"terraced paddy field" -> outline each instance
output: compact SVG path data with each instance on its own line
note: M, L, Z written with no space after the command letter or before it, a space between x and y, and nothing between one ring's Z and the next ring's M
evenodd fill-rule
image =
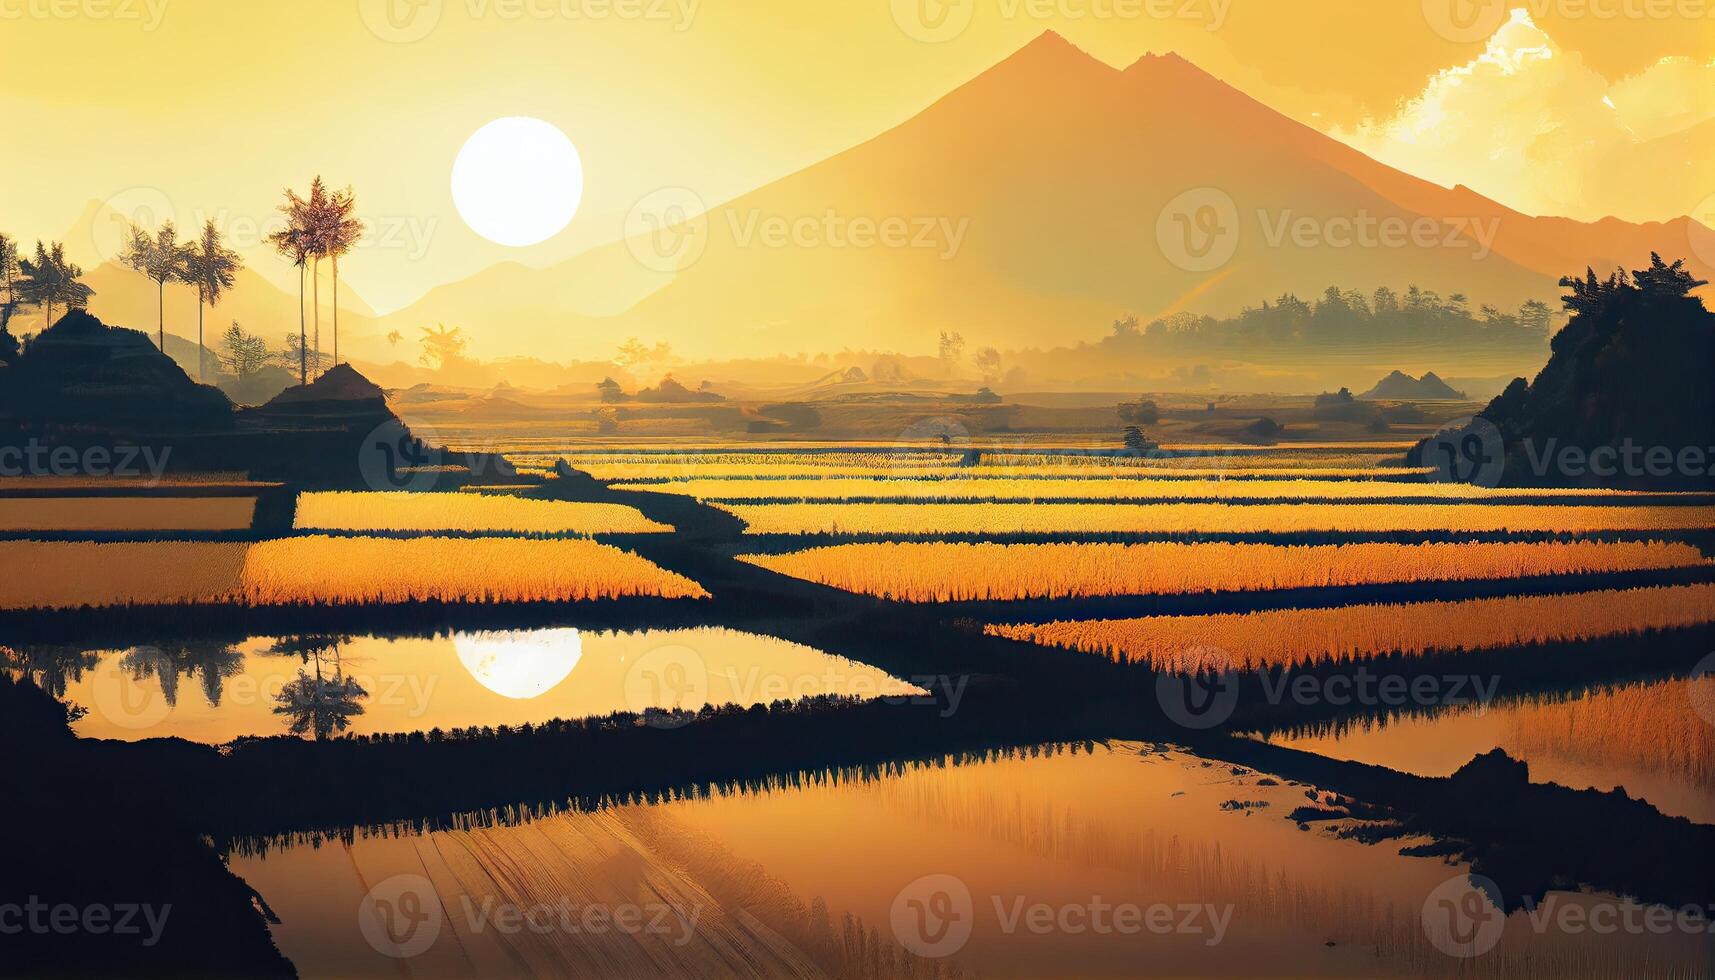
M1355 976L1708 976L1706 933L1601 935L1540 925L1522 909L1546 901L1591 915L1715 902L1704 866L1715 857L1715 660L1715 503L1706 496L1452 486L1402 462L1403 445L1178 446L1157 457L1044 445L577 445L530 439L500 447L540 484L416 493L302 491L214 480L169 498L92 496L99 488L30 489L43 507L0 512L0 563L0 622L42 625L23 641L0 636L0 680L28 677L66 705L73 741L165 784L221 787L202 832L277 915L271 935L306 976L380 976L400 966L366 919L406 881L412 906L440 924L408 965L421 975L723 975L735 962L759 976L942 977L1081 975L1275 974L1286 955L1301 973ZM566 937L474 927L461 908L643 902L680 928ZM1199 910L1201 930L1040 936L1018 927L1029 907L1080 908L1091 899L1140 909ZM1493 953L1462 957L1424 917L1450 901L1473 903L1472 873L1493 877L1507 908ZM956 946L939 946L921 927L935 909L971 926ZM1366 676L1404 699L1350 694ZM554 479L560 462L588 476Z
M1675 506L1484 504L1267 503L1263 504L1181 503L1166 501L1135 504L911 503L719 504L744 522L752 534L835 535L845 534L1002 536L1013 534L1093 533L1141 533L1488 532L1579 533L1611 531L1638 532L1679 532L1715 530L1715 507L1699 504Z

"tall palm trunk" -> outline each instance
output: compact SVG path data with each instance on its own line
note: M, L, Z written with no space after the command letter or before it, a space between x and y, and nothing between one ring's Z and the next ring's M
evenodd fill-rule
M336 253L332 258L332 305L333 327L333 359L337 367L339 363L338 314L338 285L339 281L338 266L338 257Z
M158 342L160 350L164 353L165 349L164 344L164 282L158 280Z
M204 381L204 366L206 358L206 353L204 345L204 305L205 301L203 292L199 287L198 294L198 376L198 382Z
M307 350L305 344L307 339L304 309L304 266L301 261L299 265L300 275L299 279L300 293L300 384L307 384Z
M319 378L321 372L320 365L319 328L319 257L313 265L312 278L314 337L314 351L317 357Z

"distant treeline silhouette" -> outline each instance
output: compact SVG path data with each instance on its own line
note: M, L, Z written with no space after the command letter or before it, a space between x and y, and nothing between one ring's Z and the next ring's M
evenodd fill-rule
M1473 312L1465 295L1457 292L1443 299L1439 293L1412 285L1402 294L1384 285L1367 295L1357 290L1329 286L1320 297L1307 301L1291 293L1225 318L1180 312L1142 324L1131 314L1113 323L1113 331L1099 345L1121 352L1135 348L1194 351L1223 349L1241 345L1247 348L1304 348L1377 345L1464 344L1486 349L1535 349L1546 343L1553 325L1553 311L1544 301L1530 300L1511 313L1486 305Z

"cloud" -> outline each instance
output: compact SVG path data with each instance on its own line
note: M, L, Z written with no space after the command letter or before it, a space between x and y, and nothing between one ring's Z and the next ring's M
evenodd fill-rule
M1435 73L1420 94L1402 104L1393 116L1331 131L1333 136L1394 167L1446 186L1461 184L1526 213L1564 215L1589 220L1611 214L1632 220L1664 220L1660 195L1646 197L1615 161L1632 158L1634 149L1646 141L1677 133L1715 116L1715 63L1700 64L1684 58L1665 58L1632 77L1613 83L1585 64L1577 53L1564 51L1519 8L1474 60ZM1688 212L1706 192L1686 190L1689 196L1676 213Z

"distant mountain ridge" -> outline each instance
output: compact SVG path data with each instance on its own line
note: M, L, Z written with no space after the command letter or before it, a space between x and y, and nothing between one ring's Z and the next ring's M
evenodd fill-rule
M1463 188L1447 189L1401 173L1244 95L1175 55L1146 55L1122 71L1109 67L1050 32L886 133L684 222L677 230L692 243L675 266L658 264L643 238L598 248L543 271L508 265L435 290L407 309L376 319L365 345L387 332L442 322L463 325L479 358L527 350L560 359L605 357L628 336L671 343L684 357L735 358L844 346L903 351L932 350L938 330L960 331L972 343L1015 349L1097 338L1113 318L1129 311L1145 316L1181 310L1227 314L1289 291L1312 296L1331 282L1365 290L1411 283L1506 308L1552 296L1556 278L1571 269L1640 261L1652 247L1683 254L1690 222L1638 226L1610 219L1590 224L1519 214ZM1233 201L1240 236L1231 261L1209 271L1186 271L1167 260L1154 232L1167 204L1187 191L1213 187ZM1349 247L1325 239L1303 247L1276 239L1276 230L1305 218L1328 235L1340 221L1410 225L1428 217L1439 228L1465 228L1464 247ZM896 247L837 244L824 217L904 222L911 233ZM805 230L808 242L774 248L759 231L770 224Z

